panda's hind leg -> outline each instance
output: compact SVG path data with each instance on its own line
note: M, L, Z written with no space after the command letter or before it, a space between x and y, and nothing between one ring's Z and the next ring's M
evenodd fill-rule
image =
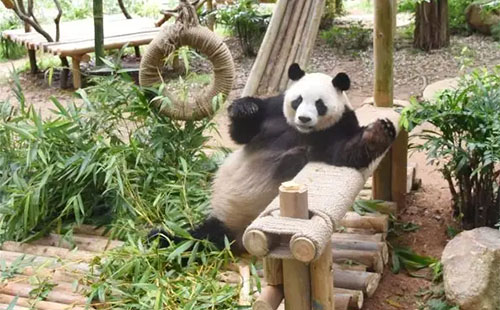
M264 109L264 103L261 99L253 97L245 97L234 100L228 108L228 113L230 120L230 127L229 129L231 138L238 144L247 144L253 137L259 133L262 122L265 116Z

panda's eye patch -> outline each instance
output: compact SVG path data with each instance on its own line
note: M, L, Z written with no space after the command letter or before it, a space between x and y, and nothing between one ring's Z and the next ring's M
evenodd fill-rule
M322 116L326 114L327 110L327 108L322 99L318 99L315 103L318 114L318 115Z
M291 105L294 110L298 110L297 109L302 101L303 100L302 96L299 96L299 97L292 101L291 104Z

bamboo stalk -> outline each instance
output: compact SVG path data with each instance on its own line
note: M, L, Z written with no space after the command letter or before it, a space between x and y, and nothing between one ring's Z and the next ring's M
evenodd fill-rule
M373 295L377 288L380 281L381 276L376 273L358 271L348 270L334 269L334 288L343 288L362 291L364 293L369 297Z
M5 304L1 303L0 305L0 309L5 310L3 309L16 310L31 310L31 308L19 306L17 305L12 307L8 304Z
M27 255L24 253L12 252L0 250L0 257L7 262L11 263L24 257L24 260L29 261L27 260L32 260L32 264L37 265L43 265L47 267L60 267L65 269L85 272L89 272L90 268L87 263L69 262L63 264L63 263L58 262L56 258L50 257L31 255Z
M94 47L96 62L97 67L104 65L102 59L100 59L104 57L104 38L103 15L103 4L102 0L93 0L93 7L94 27L94 31L95 49Z
M343 219L340 221L340 225L351 228L370 229L380 233L386 233L388 230L389 224L388 220L388 216L383 214L367 214L362 216L355 212L347 212Z
M282 261L283 271L283 281L285 301L285 308L288 310L302 310L311 309L311 287L309 267L305 264L296 260L286 259ZM286 217L291 217L307 219L308 217L307 190L305 186L296 184L292 182L285 182L279 187L280 195L280 215Z
M313 46L314 47L316 39L319 29L319 27L325 4L325 0L316 0L314 6L313 5L314 10L311 17L310 25L307 31L307 35L306 40L303 51L300 52L301 57L299 60L299 64L306 65L310 57Z
M277 286L272 285L268 285L263 289L261 294L258 299L254 303L252 309L255 310L276 310L281 303L284 297L283 288L281 285Z
M340 288L334 288L334 292L337 299L337 295L341 294L345 295L349 295L350 297L349 307L350 309L361 310L364 302L364 299L363 292L358 290L352 290Z
M250 306L251 304L251 296L250 291L251 293L250 274L250 267L246 264L239 264L239 271L240 275L242 278L242 286L240 292L238 305L241 306Z

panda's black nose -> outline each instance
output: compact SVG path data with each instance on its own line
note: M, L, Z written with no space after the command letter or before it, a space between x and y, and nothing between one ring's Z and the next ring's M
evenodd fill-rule
M298 117L300 121L304 123L307 123L312 120L311 119L310 117L300 116Z

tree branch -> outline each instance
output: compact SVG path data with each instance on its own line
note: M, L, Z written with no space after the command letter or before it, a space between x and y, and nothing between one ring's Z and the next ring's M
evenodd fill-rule
M123 0L118 0L118 3L121 10L124 15L127 19L132 19L131 15L128 12L123 2Z
M45 31L38 23L33 20L27 15L23 4L22 5L22 0L19 0L17 5L12 9L19 18L23 21L31 26L39 33L49 42L54 42L53 38L50 35L50 34ZM18 7L19 3L21 3L21 7Z
M60 4L58 0L53 0L58 12L57 16L54 18L54 22L56 26L56 42L59 42L60 38L60 20L63 12ZM31 1L33 0L29 0Z

